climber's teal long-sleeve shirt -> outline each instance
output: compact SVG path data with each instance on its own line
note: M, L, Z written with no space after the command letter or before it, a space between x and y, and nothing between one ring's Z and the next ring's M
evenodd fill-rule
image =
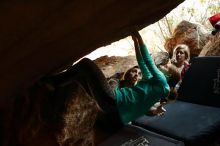
M143 79L139 81L136 85L132 87L118 88L115 89L115 93L116 97L117 105L121 119L123 123L127 123L130 121L134 120L139 117L144 115L150 108L152 106L162 98L168 96L170 89L166 79L162 72L156 67L145 45L141 45L140 48L141 55L140 55L136 53L136 56L138 64L142 73Z

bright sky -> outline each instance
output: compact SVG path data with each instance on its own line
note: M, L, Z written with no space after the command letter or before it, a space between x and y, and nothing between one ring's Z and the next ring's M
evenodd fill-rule
M134 50L133 42L130 36L126 38L125 38L113 43L110 45L99 48L94 51L86 56L87 57L93 60L101 56L107 55L110 56L122 56L135 55ZM156 24L152 24L145 28L140 31L139 31L143 38L143 39L147 46L150 52L152 53L156 52L160 50L165 50L163 47L164 41L163 43L159 37L160 36L155 36L155 28L159 29L158 24L154 23ZM184 9L184 14L180 14L179 10L184 8L185 7L194 7L199 14L202 15L204 14L202 13L206 13L206 9L203 7L199 1L200 0L186 0L176 8L170 12L167 16L171 15L175 15L175 18L179 18L179 20L177 20L175 19L176 22L180 22L183 20L191 20L189 21L195 23L195 20L190 16L186 15L187 13L187 9ZM196 9L195 7L196 5Z

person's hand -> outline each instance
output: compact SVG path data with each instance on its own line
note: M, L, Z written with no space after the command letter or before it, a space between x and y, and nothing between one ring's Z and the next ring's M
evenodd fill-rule
M172 64L175 64L176 63L176 59L174 58L173 58L170 60Z
M132 32L131 36L133 41L136 42L137 42L137 38L136 37Z
M144 42L139 32L137 31L139 30L136 30L132 32L132 36L136 38L139 44L139 46L145 45L144 44Z
M152 106L148 112L147 114L146 112L146 115L155 116L159 116L163 115L166 111L167 110L163 107L166 102L161 103L159 102L156 103Z
M139 49L139 45L138 40L134 34L135 33L131 33L131 36L134 43L134 47L136 50Z
M141 38L141 36L138 31L139 30L133 30L131 34L131 35L137 39Z
M161 71L165 74L167 74L165 75L169 74L169 70L167 64L165 65L159 65L158 67L160 70Z

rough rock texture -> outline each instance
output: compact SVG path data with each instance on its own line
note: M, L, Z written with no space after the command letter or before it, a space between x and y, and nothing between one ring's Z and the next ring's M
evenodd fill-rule
M204 47L200 54L198 55L201 56L220 56L220 30L216 35L212 36L210 40L208 42Z
M109 57L107 56L103 56L101 57L100 57L93 61L99 66L99 67L102 71L106 77L106 78L113 77L121 78L124 72L125 72L132 67L138 65L135 56L127 56L123 57L119 56L113 56ZM169 60L169 54L166 52L158 52L154 54L152 54L153 61L154 60L156 65L163 64L167 64Z
M79 145L84 142L82 137L75 137L80 139L79 140L72 138L75 134L67 130L68 134L60 129L73 128L74 124L64 118L71 110L65 103L67 98L48 98L48 94L52 94L46 89L41 89L47 91L33 91L31 96L28 89L43 76L62 70L82 57L100 47L128 36L130 29L135 27L139 30L144 27L160 19L184 0L168 0L165 2L162 0L139 0L135 1L119 0L101 0L97 1L85 0L70 0L66 1L60 0L30 0L28 1L4 0L0 2L0 14L1 20L0 29L0 64L1 68L0 77L0 112L1 116L0 123L0 145L5 146L16 146L20 145L25 146L53 146L65 144L70 145L75 142ZM88 139L92 139L91 127L82 133L88 133ZM68 99L68 103L75 103ZM89 111L91 115L96 111ZM58 120L63 119L63 122ZM86 97L86 95L81 96Z
M129 0L107 0L103 1L85 0L70 0L66 1L60 0L31 0L27 1L3 0L0 4L1 29L0 30L0 49L1 55L0 64L1 68L0 77L0 98L5 97L12 96L29 86L44 75L64 68L68 65L91 52L97 48L118 40L123 38L129 35L129 30L134 26L140 29L160 19L184 0L167 0L165 3L164 0Z
M101 56L103 57L98 58L95 60L94 61L99 67L102 71L106 77L107 78L111 77L118 73L122 73L122 74L130 68L136 65L137 65L136 57L134 56L125 56L127 57L114 56L110 57L106 56Z
M95 100L87 94L80 84L74 82L60 85L55 88L48 84L38 84L31 88L29 93L26 95L29 97L19 97L15 103L12 119L9 126L2 129L8 132L1 141L4 142L0 145L7 146L55 146L93 146L95 141L94 136L94 131L93 126L96 120L96 117L99 111L99 108Z
M71 99L67 102L65 102L65 108L64 106L65 111L63 115L62 116L64 124L60 133L56 134L57 138L57 140L60 146L73 146L71 145L80 146L91 146L95 145L95 135L93 127L95 123L98 112L99 107L94 99L95 98L90 97L80 85L75 83L71 83L73 84L63 86L61 91L56 96L63 98L64 93L68 93L67 97Z
M164 65L168 63L170 59L169 57L169 53L167 52L162 51L152 54L152 57L154 61L156 66L160 65Z
M184 44L188 45L190 49L191 57L198 56L205 44L207 43L210 33L208 33L199 25L187 21L183 21L179 23L175 29L171 37L172 38L167 39L165 43L165 47L168 52L169 52L170 56L172 56L172 52L176 45L183 43Z

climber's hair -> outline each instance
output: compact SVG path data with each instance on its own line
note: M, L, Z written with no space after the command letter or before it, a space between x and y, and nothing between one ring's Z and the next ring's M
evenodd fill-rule
M130 80L129 75L130 77L130 72L134 69L136 68L139 69L139 66L135 65L137 66L134 66L129 69L125 72L123 76L123 80L127 80L126 81Z

